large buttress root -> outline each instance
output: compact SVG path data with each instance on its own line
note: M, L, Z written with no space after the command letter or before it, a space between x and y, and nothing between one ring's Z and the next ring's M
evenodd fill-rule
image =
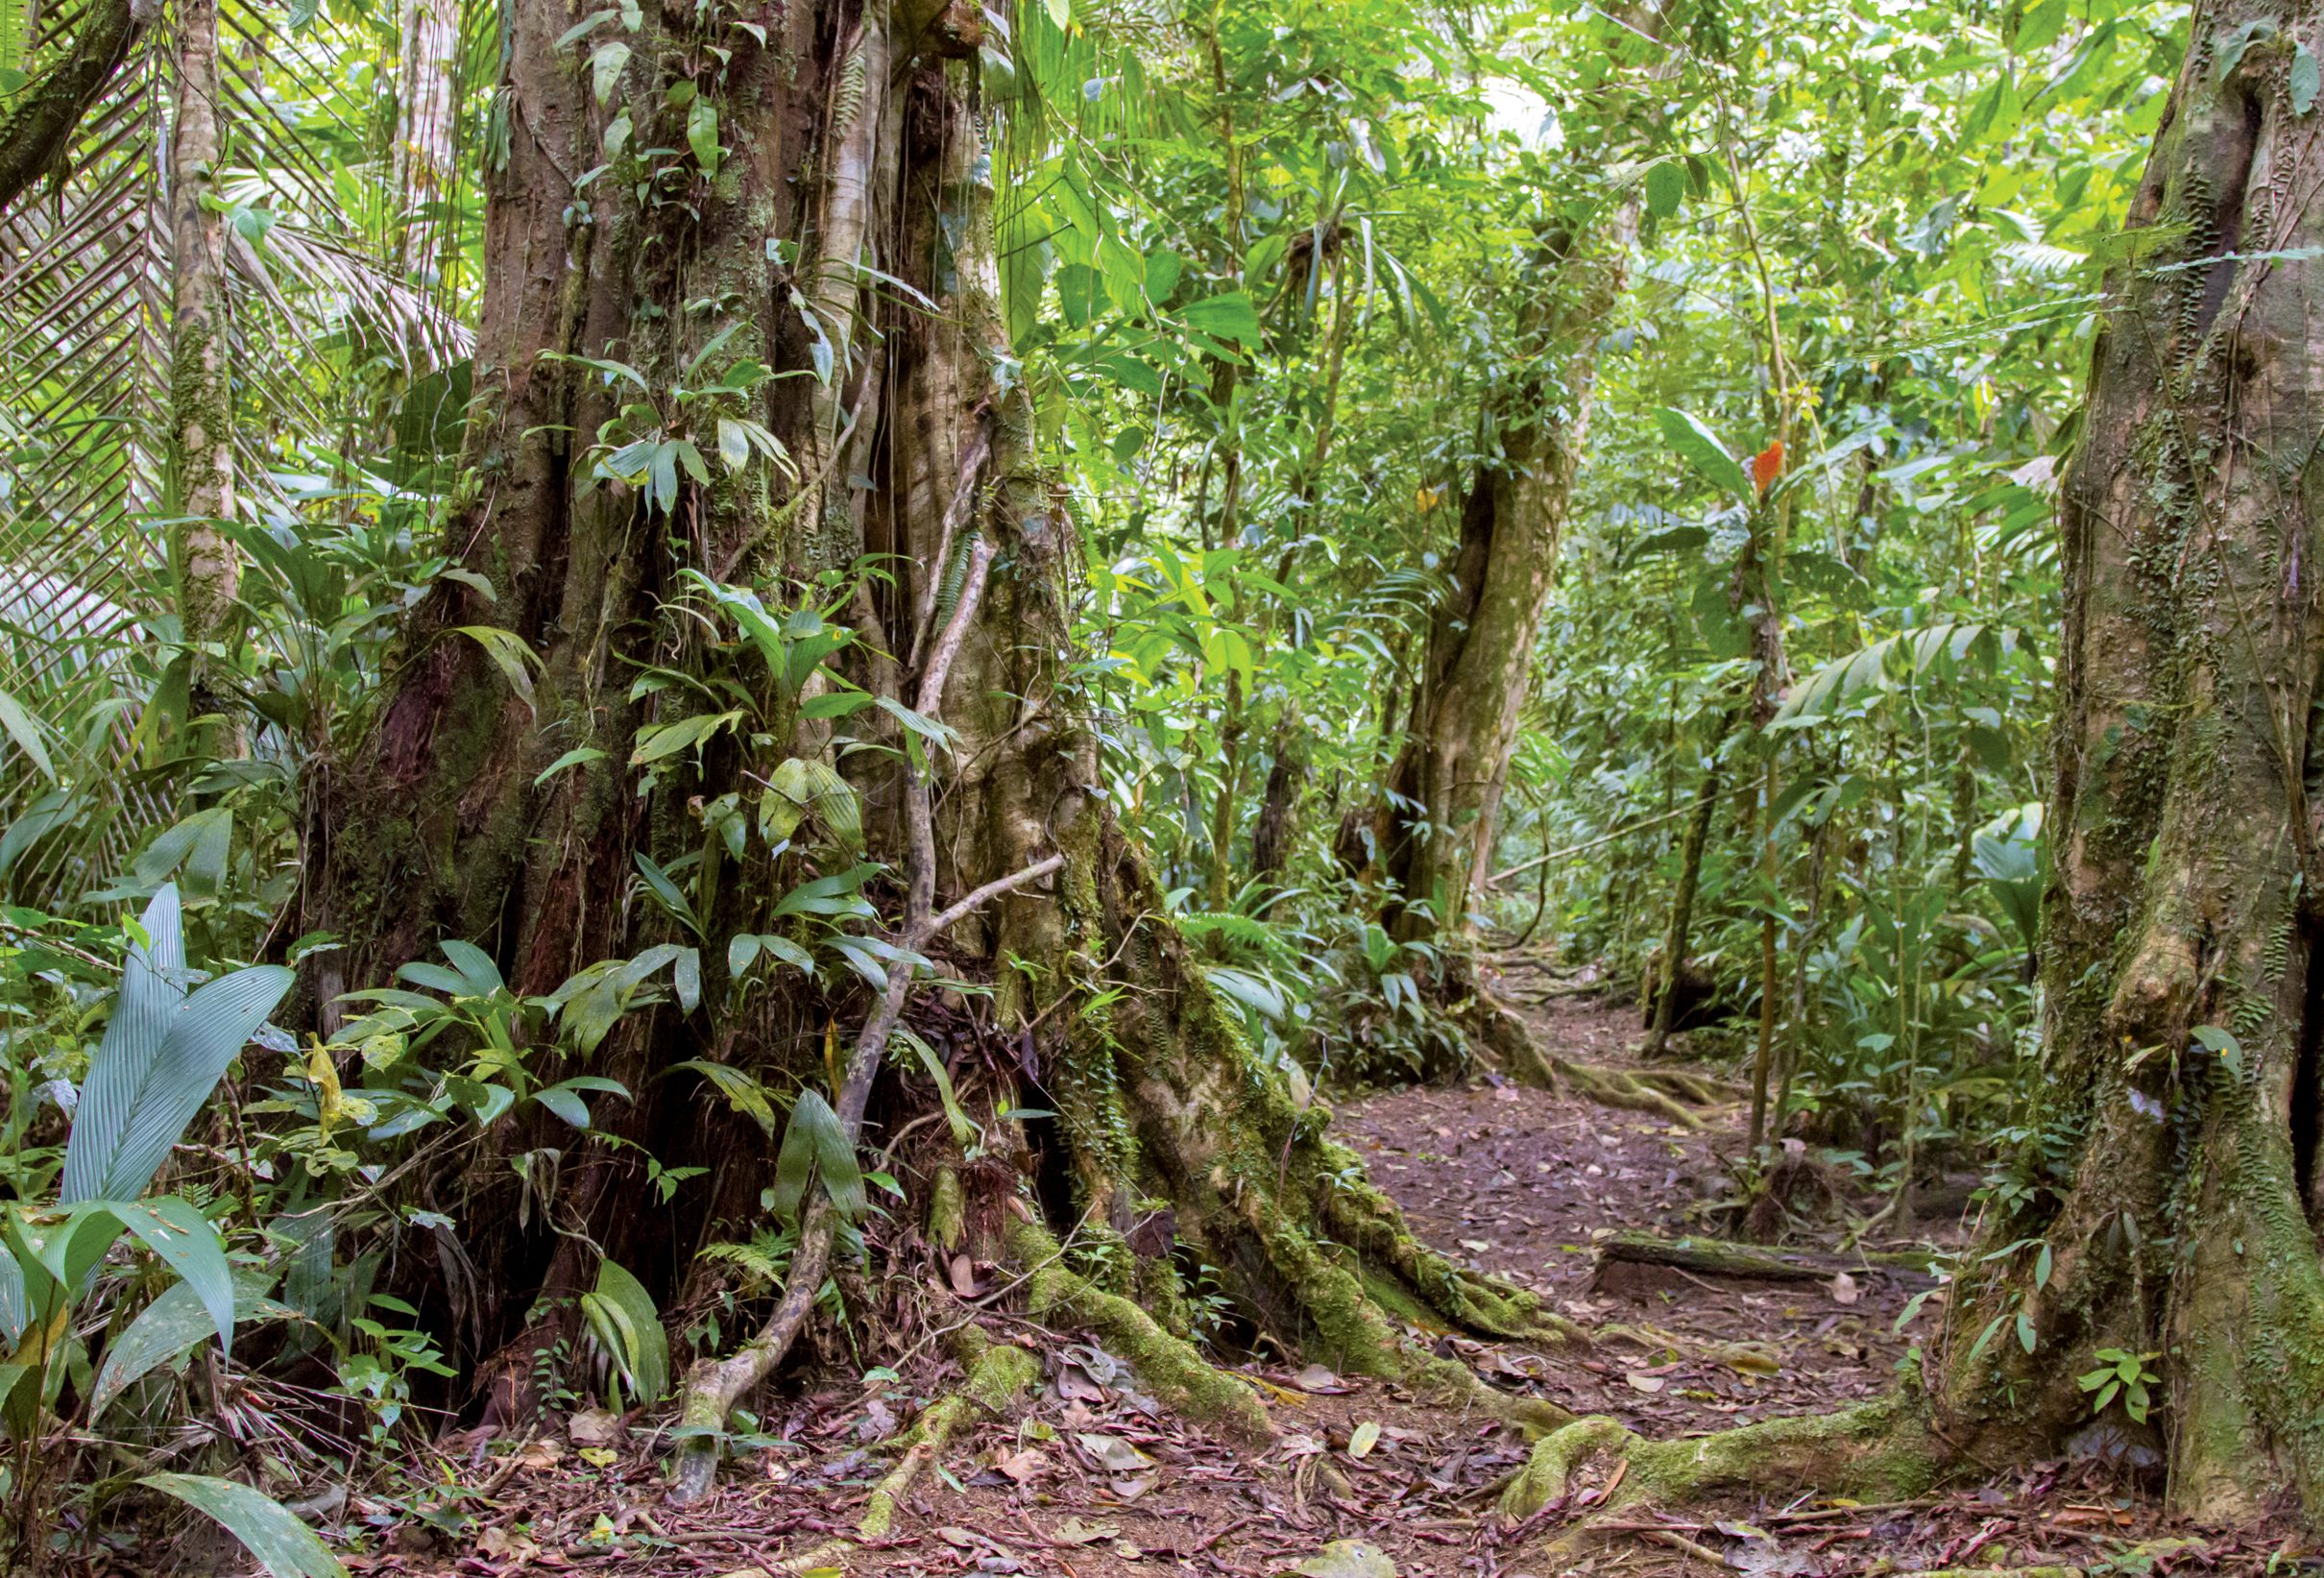
M1579 1420L1536 1443L1526 1466L1504 1490L1499 1508L1505 1517L1519 1522L1554 1509L1570 1494L1572 1476L1588 1460L1610 1452L1623 1459L1623 1470L1591 1515L1557 1533L1556 1547L1569 1553L1596 1537L1594 1522L1602 1517L1633 1520L1641 1513L1744 1491L1786 1494L1805 1490L1870 1500L1911 1499L1942 1481L1953 1465L1953 1453L1930 1429L1924 1400L1916 1393L1902 1392L1841 1412L1767 1420L1700 1438L1649 1443L1604 1415Z

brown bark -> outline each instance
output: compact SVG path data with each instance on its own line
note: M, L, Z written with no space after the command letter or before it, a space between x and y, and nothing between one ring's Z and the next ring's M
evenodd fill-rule
M1648 1037L1640 1056L1650 1059L1662 1056L1676 1025L1682 983L1685 981L1693 910L1703 863L1721 789L1723 770L1720 754L1738 718L1738 712L1728 713L1709 747L1703 778L1682 840L1680 864L1661 947L1648 991L1651 1013Z
M1407 941L1465 930L1470 894L1489 874L1502 794L1530 680L1535 640L1554 581L1569 496L1587 424L1598 339L1623 289L1636 209L1628 206L1601 238L1556 232L1544 238L1523 338L1528 372L1493 404L1488 456L1478 464L1463 507L1461 544L1444 595L1431 619L1408 736L1387 776L1388 807L1379 813L1391 935Z
M1253 824L1251 864L1253 876L1264 882L1277 882L1288 865L1296 837L1299 799L1305 788L1311 763L1310 737L1294 705L1286 702L1273 729L1271 743L1271 763L1257 816Z
M5 212L29 186L59 166L82 119L160 12L157 0L93 0L65 58L18 93L15 103L0 120L0 212Z
M231 521L235 506L234 433L223 214L210 206L220 156L218 19L215 0L182 0L177 16L175 105L170 147L171 268L171 451L181 518L174 544L180 571L179 608L184 639L192 644L216 637L236 596L239 578L238 549L220 525Z
M2283 13L2246 0L2199 5L2188 55L2128 220L2152 245L2127 247L2110 279L2078 445L2064 477L2061 521L2067 618L2057 661L2051 830L2056 873L2045 906L2046 1058L2041 1132L2065 1161L2026 1160L2039 1193L1995 1226L1997 1242L2038 1239L1974 1278L1955 1319L1939 1399L1949 1435L2017 1448L2055 1441L2089 1412L2074 1381L2102 1347L2159 1355L2173 1499L2198 1514L2243 1514L2273 1486L2290 1485L2312 1525L2324 1521L2324 1288L2313 1212L2301 1184L2315 1176L2319 1134L2315 832L2309 802L2324 617L2314 582L2324 401L2313 322L2324 280L2309 250L2324 242L2324 208L2302 172L2319 159L2319 119L2292 105L2294 45L2319 19L2312 4ZM2031 1354L2010 1334L2018 1315L2029 1322ZM2002 1331L1973 1358L1976 1335L1992 1322Z
M363 751L325 781L313 916L348 941L317 991L373 983L444 935L488 948L518 993L548 991L577 968L683 935L631 890L634 856L692 869L704 963L700 1010L666 1006L622 1020L592 1066L636 1094L598 1116L622 1144L596 1144L525 1106L505 1117L460 1177L469 1259L491 1270L472 1341L508 1347L502 1373L521 1378L547 1337L520 1320L585 1288L597 1245L658 1287L706 1292L717 1274L674 1260L667 1243L744 1235L774 1148L723 1109L665 1095L671 1063L705 1056L753 1072L780 1095L823 1081L827 1035L857 1048L831 1094L842 1125L931 1135L891 1159L921 1209L936 1174L955 1176L984 1253L1006 1255L1005 1210L1047 1211L1082 1240L1124 1245L1156 1200L1261 1327L1362 1371L1404 1369L1402 1343L1367 1290L1376 1286L1470 1329L1542 1330L1535 1307L1420 1250L1345 1153L1249 1053L1174 930L1142 859L1089 795L1097 747L1054 693L1071 643L1066 577L1080 556L1070 514L1033 467L1028 397L994 377L1006 356L972 87L973 32L843 0L790 6L766 48L738 30L721 78L691 54L694 16L647 8L608 104L554 45L570 19L549 0L516 0L508 78L510 158L492 175L472 497L453 516L451 542L497 595L448 589L410 622L399 679ZM854 776L868 847L906 880L872 891L949 974L992 982L990 1000L921 1003L908 969L871 1002L844 972L730 988L721 966L730 935L784 929L769 908L800 879L854 858L815 844L734 857L690 811L818 751ZM834 350L829 379L788 376L755 390L747 409L786 442L800 471L686 482L667 515L623 485L593 482L591 442L625 400L564 355L619 359L659 390L717 332L729 354L799 374L815 366L809 312ZM841 587L866 556L895 578L857 578L842 610L860 645L834 659L861 686L942 721L951 742L908 767L877 751L834 750L835 720L802 719L772 694L746 643L713 643L681 599L690 569L769 595L821 574ZM640 199L632 169L577 198L566 176L605 162L608 123L635 116L629 147L689 148L666 84L689 69L714 98L724 154L715 179L684 162ZM627 762L638 726L699 712L694 686L632 690L647 664L755 700L755 727L642 773ZM956 1048L953 1076L988 1129L989 1153L971 1164L920 1117L928 1087L888 1065L893 1023ZM803 1247L788 1296L736 1371L713 1363L692 1401L714 1425L732 1375L763 1375L802 1327L820 1277ZM711 1171L679 1198L679 1231L655 1233L622 1186L639 1150ZM510 1159L543 1147L564 1155L557 1233L513 1220ZM1166 1231L1160 1252L1113 1256L1125 1291L1164 1317L1179 1303ZM529 704L467 627L495 624L540 656ZM903 746L885 714L866 709L845 724L863 743ZM1038 1129L1004 1118L1005 1101L1059 1114ZM935 301L932 313L871 279L872 267ZM940 926L947 901L1017 884ZM605 756L540 779L559 755L586 745Z

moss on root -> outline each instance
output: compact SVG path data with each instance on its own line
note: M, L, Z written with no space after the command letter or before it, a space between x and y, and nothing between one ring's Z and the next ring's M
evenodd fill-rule
M1601 1450L1628 1446L1638 1440L1625 1425L1608 1416L1592 1416L1575 1420L1536 1443L1525 1466L1504 1490L1499 1505L1503 1515L1517 1520L1528 1518L1566 1494L1571 1474L1586 1460Z
M1944 1477L1951 1456L1931 1434L1918 1395L1895 1395L1835 1413L1773 1420L1704 1437L1640 1444L1630 1453L1630 1482L1638 1497L1676 1501L1735 1489L1788 1485L1871 1499L1908 1499L1923 1494Z
M1250 1442L1271 1442L1274 1433L1265 1412L1249 1387L1206 1362L1190 1345L1163 1329L1147 1311L1129 1299L1105 1291L1065 1267L1058 1242L1041 1226L1020 1218L1010 1223L1006 1234L1009 1250L1029 1275L1029 1306L1035 1317L1062 1311L1097 1333L1114 1355L1127 1362L1161 1400L1189 1418L1220 1425Z
M1625 1469L1600 1514L1626 1514L1703 1500L1730 1491L1782 1492L1804 1488L1871 1500L1902 1500L1920 1496L1942 1480L1952 1464L1928 1425L1925 1401L1917 1392L1907 1391L1838 1413L1769 1420L1701 1438L1647 1443L1612 1418L1595 1416L1571 1421L1537 1443L1526 1466L1504 1490L1499 1510L1514 1521L1533 1517L1567 1495L1575 1469L1595 1455L1613 1451L1625 1460ZM1594 1537L1594 1520L1584 1520L1559 1535L1554 1549L1570 1556Z
M827 1541L762 1568L739 1568L742 1573L798 1573L836 1564L860 1544L884 1541L892 1533L896 1514L920 1474L950 1444L955 1435L980 1413L996 1417L1006 1414L1039 1377L1039 1364L1032 1354L1012 1345L991 1343L971 1326L956 1336L955 1348L968 1371L961 1388L925 1409L913 1425L890 1444L903 1450L898 1462L873 1488L854 1537Z

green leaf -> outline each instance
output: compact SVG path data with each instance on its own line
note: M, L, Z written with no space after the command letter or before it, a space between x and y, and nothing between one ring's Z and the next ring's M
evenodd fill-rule
M672 1065L671 1072L685 1071L696 1073L709 1082L738 1110L749 1117L771 1136L776 1127L776 1114L772 1101L763 1081L745 1070L705 1059L688 1059Z
M600 107L609 103L631 55L631 45L618 40L611 40L598 46L592 54L593 92Z
M82 1086L61 1182L60 1203L99 1199L133 1201L144 1191L249 1036L287 991L295 977L280 966L258 966L235 972L187 994L179 982L184 969L180 906L175 886L163 886L144 913L144 931L152 942L133 944L111 1021Z
M2029 1316L2021 1312L2017 1315L2015 1322L2016 1336L2023 1350L2030 1355L2036 1350L2038 1340L2035 1325Z
M1755 495L1744 470L1706 425L1689 413L1665 406L1655 411L1657 424L1670 448L1703 476L1739 500L1748 502Z
M0 689L0 725L24 753L36 770L53 783L58 777L41 737L41 726L13 694Z
M770 1204L779 1216L795 1220L803 1203L811 1169L819 1169L826 1190L839 1215L852 1223L862 1215L866 1202L859 1163L835 1114L819 1091L804 1090L795 1102L778 1157L777 1180L770 1194Z
M194 1286L182 1280L165 1289L118 1335L109 1342L90 1394L88 1419L96 1420L133 1384L156 1369L181 1358L214 1331L214 1320ZM245 1272L234 1276L236 1323L249 1323L255 1319L292 1313L265 1298L271 1280L266 1274Z
M1219 340L1249 345L1255 344L1262 338L1262 328L1248 293L1236 291L1187 303L1178 312L1189 325Z
M2295 114L2305 116L2312 110L2324 77L2320 77L2318 58L2303 43L2297 47L2288 74L2288 89L2289 101Z
M642 851L633 851L634 862L655 897L669 913L700 936L701 926L691 905L666 871Z
M1146 268L1143 255L1109 232L1100 238L1094 259L1106 283L1108 294L1122 312L1136 317L1146 305L1145 289Z
M899 1025L893 1034L913 1050L924 1069L936 1085L941 1105L956 1144L965 1151L978 1137L979 1129L959 1105L955 1088L942 1060L932 1047L907 1027Z
M524 641L514 633L500 627L470 625L454 627L455 633L465 635L477 642L531 713L534 709L534 693L531 670L541 665L541 659Z
M620 1350L611 1355L620 1367L634 1402L653 1403L668 1392L669 1363L667 1338L652 1298L636 1277L609 1258L601 1262L593 1295L600 1307L615 1317L625 1340Z
M878 866L861 862L848 870L811 880L795 886L778 900L771 912L774 919L792 914L811 914L824 916L858 915L869 918L877 913L859 892L864 881L879 870Z
M593 761L605 759L607 753L600 749L583 746L570 749L562 754L536 777L533 787L540 788L550 778L569 767Z
M230 1355L235 1312L233 1283L224 1246L213 1225L189 1202L173 1195L149 1201L110 1203L115 1218L178 1274L184 1284L193 1288L216 1329L222 1352Z
M649 725L640 730L629 765L645 765L690 748L696 748L723 730L739 722L743 715L738 709L721 713L695 715L665 724Z
M533 1097L541 1105L575 1129L586 1130L592 1127L592 1117L587 1105L575 1091L563 1083L540 1089Z
M2240 1080L2243 1074L2243 1053L2239 1040L2232 1033L2216 1026L2203 1025L2193 1028L2191 1033L2197 1042L2215 1054L2232 1077Z
M718 167L721 150L718 138L718 114L714 104L707 97L697 97L690 109L687 124L687 139L704 177L714 177Z
M1656 218L1666 218L1677 212L1684 195L1685 178L1682 166L1674 160L1662 160L1649 167L1645 175L1645 194L1648 209Z
M471 997L487 997L503 988L505 983L496 963L482 949L465 940L455 938L443 940L439 946L460 974L463 985L460 995Z
M258 1491L232 1481L208 1476L162 1472L142 1476L137 1483L178 1498L219 1522L241 1542L274 1578L348 1578L344 1566L295 1515Z

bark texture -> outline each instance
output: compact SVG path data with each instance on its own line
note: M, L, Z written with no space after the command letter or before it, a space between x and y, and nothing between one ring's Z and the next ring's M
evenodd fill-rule
M406 212L396 243L401 271L432 276L448 229L442 206L448 200L454 168L454 100L458 44L458 9L453 0L407 0L402 12L396 134L392 156L394 185Z
M158 0L92 0L65 58L22 91L5 116L0 116L0 211L4 211L32 184L58 167L81 120L162 9Z
M348 941L311 983L321 1004L454 935L487 948L518 993L549 992L576 969L664 942L700 942L701 1007L662 1006L622 1019L593 1059L637 1099L604 1104L602 1144L525 1106L498 1122L477 1160L431 1184L466 1226L457 1258L489 1270L459 1301L470 1338L520 1378L603 1252L700 1309L723 1275L690 1252L706 1238L748 1236L776 1166L773 1139L669 1075L682 1060L723 1062L783 1095L828 1081L842 1124L885 1136L929 1244L1021 1264L1044 1305L1130 1332L1149 1375L1192 1374L1181 1275L1209 1265L1251 1325L1350 1369L1447 1377L1406 1349L1394 1315L1486 1330L1553 1330L1532 1303L1419 1250L1354 1161L1246 1046L1174 930L1143 859L1095 799L1095 739L1057 688L1072 643L1065 594L1081 559L1070 514L1033 466L1029 406L1003 330L972 70L981 13L826 0L744 18L671 6L557 51L571 19L554 0L515 0L504 106L509 146L492 172L470 494L451 519L451 544L496 595L449 586L411 620L399 683L362 751L324 785L310 916ZM847 976L728 979L729 937L798 928L771 907L801 881L855 859L833 826L785 851L725 841L717 808L779 775L788 758L845 772L862 846L903 879L870 888L947 975L990 982L989 998L916 990L908 968L873 1002ZM635 385L570 357L620 360L652 390L716 377L729 357L787 373L717 408L763 423L795 462L678 481L672 509L590 473L642 423ZM834 661L865 691L942 724L908 766L891 713L804 716L738 641L713 639L690 572L793 604L807 588L856 638ZM822 1270L805 1246L758 1342L699 1371L689 1406L710 1428L806 1323ZM630 760L639 728L700 714L703 693L748 698L751 723L647 766ZM891 1026L935 1048L982 1140L956 1139L917 1061ZM519 1216L513 1159L560 1156L552 1229ZM642 1153L700 1168L664 1221L637 1203ZM644 861L686 879L700 935L690 938L633 879ZM477 631L492 625L539 654L527 696ZM870 1078L838 1080L822 1050L844 1033ZM589 59L608 41L628 46L600 99ZM676 78L716 111L714 157ZM665 437L708 420L661 405ZM824 1236L842 1284L859 1250ZM1005 1116L1027 1105L1058 1114L1039 1127ZM604 164L611 172L579 193L568 176ZM604 754L542 776L577 747Z
M2324 370L2314 328L2324 279L2312 253L2324 239L2314 182L2320 118L2294 106L2295 38L2313 37L2318 9L2215 0L2196 7L2191 45L2128 221L2142 237L2111 277L2079 442L2062 484L2066 623L2058 655L2051 830L2056 875L2045 906L2046 1105L2024 1172L2037 1192L1996 1234L2025 1245L1966 1291L1938 1400L1949 1437L2012 1450L2058 1438L2089 1415L2075 1380L2101 1347L2149 1353L2167 1384L2164 1429L2175 1500L2200 1514L2239 1514L2288 1485L2313 1524L2324 1518L2324 1285L2315 1223L2324 967L2317 954L2316 699L2324 623L2316 578ZM2031 1354L2005 1334L2021 1314L2036 1341ZM1998 1320L2005 1333L1974 1351L1978 1332Z
M172 282L170 449L181 519L174 533L182 638L196 648L218 638L230 616L239 586L239 549L224 528L235 515L235 473L231 340L222 212L211 205L221 153L217 0L181 0L177 12L175 104L169 154ZM206 711L206 663L196 659L196 712Z
M1636 210L1626 207L1602 235L1586 237L1561 230L1545 237L1537 263L1537 293L1526 326L1527 370L1489 411L1489 453L1477 467L1463 506L1460 546L1445 593L1431 619L1407 738L1390 771L1377 835L1389 889L1389 930L1401 941L1465 930L1470 893L1489 873L1500 805L1530 678L1535 641L1554 581L1571 488L1586 430L1599 337L1622 291Z

